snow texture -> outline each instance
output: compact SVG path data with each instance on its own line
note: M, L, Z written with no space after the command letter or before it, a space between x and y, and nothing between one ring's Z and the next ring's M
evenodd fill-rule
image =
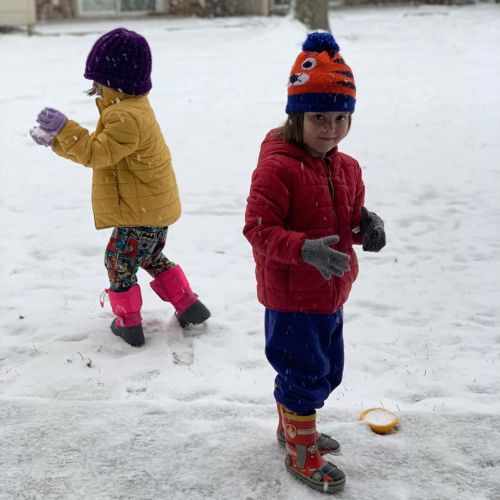
M272 394L274 374L263 354L263 308L256 302L252 251L241 233L250 178L264 133L283 122L288 72L307 34L303 26L288 18L234 18L213 20L165 19L119 21L149 39L154 57L151 101L172 152L183 204L183 218L169 230L166 254L183 266L195 290L214 314L207 324L184 333L176 323L171 306L158 300L148 285L149 277L140 271L146 346L132 349L109 332L110 306L99 307L99 294L107 285L103 256L110 231L94 231L90 202L90 171L35 144L28 134L40 109L50 105L92 130L98 117L94 103L82 92L92 85L82 77L87 52L98 36L118 25L113 20L38 25L39 36L1 35L0 51L3 68L0 123L0 256L0 499L316 499L321 496L285 473L283 452L275 441L276 414ZM345 310L346 369L343 382L318 415L320 429L341 441L342 454L331 459L348 474L346 487L337 499L492 500L500 499L500 236L500 117L500 4L463 7L401 7L334 11L329 22L357 81L358 101L351 132L340 148L360 160L367 189L367 207L384 217L389 243L379 255L360 253L360 274ZM385 436L374 434L358 417L363 409L382 406L398 415L398 431Z
M367 412L364 418L368 424L373 424L386 425L394 423L394 414L382 408L378 408Z
M54 139L54 134L51 134L40 127L36 126L29 130L29 134L36 143L43 146L52 146Z
M30 134L33 138L37 138L46 141L48 141L53 138L53 135L47 132L39 126L34 127L30 129Z

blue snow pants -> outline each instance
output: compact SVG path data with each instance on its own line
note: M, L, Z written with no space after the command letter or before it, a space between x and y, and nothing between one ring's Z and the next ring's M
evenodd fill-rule
M265 316L266 357L278 374L276 378L274 395L276 400L290 410L300 414L305 414L323 406L325 401L334 389L341 383L344 363L343 326L343 314L341 309L332 314L301 313L280 312L266 308Z

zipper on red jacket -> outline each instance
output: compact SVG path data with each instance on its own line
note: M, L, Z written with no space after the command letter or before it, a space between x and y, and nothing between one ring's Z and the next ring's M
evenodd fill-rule
M335 192L331 169L333 165L333 162L330 158L330 167L327 162L324 158L321 158L325 171L328 181L329 191L331 196L334 225L337 226L337 215L335 211Z
M322 158L321 160L323 164L328 181L329 189L332 200L333 201L335 192L332 178L331 174L331 170L328 166L326 161Z

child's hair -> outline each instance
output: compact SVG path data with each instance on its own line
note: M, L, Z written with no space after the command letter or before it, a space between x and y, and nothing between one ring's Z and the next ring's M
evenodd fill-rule
M303 137L303 133L304 113L292 113L288 115L286 120L282 126L279 130L282 137L285 141L302 147L304 144Z
M278 129L278 132L281 136L285 142L291 143L296 145L300 147L304 146L303 134L304 118L304 113L290 113L287 118L283 125ZM350 112L348 115L348 132L351 126L352 120L352 115Z
M91 88L85 91L85 94L92 97L93 96L101 97L101 90L98 85L94 82Z

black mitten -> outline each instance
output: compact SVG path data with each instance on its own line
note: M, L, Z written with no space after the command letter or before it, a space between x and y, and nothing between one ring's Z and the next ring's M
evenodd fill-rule
M360 225L363 239L363 251L378 252L386 245L386 238L383 221L379 216L372 212L370 212L364 207L361 208L362 214L362 220Z

